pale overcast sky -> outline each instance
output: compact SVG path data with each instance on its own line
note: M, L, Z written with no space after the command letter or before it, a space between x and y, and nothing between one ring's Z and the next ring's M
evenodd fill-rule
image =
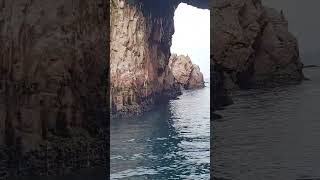
M319 34L320 30L320 24L318 20L320 15L319 7L320 7L320 0L264 0L262 1L266 6L280 10L283 10L285 16L288 20L289 24L289 30L298 38L299 44L300 54L304 63L309 64L320 64L318 57L319 57L320 53L320 45L319 47L320 38Z
M171 52L179 55L183 54L186 55L188 54L191 59L193 63L199 65L200 69L204 76L204 78L210 78L210 11L196 8L183 3L181 3L178 7L175 12L174 20L175 26L175 32L172 43Z

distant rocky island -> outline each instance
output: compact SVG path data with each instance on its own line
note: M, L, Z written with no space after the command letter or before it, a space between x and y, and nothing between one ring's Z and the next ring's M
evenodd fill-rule
M193 64L189 56L182 55L172 54L169 61L169 67L171 70L173 75L178 83L185 89L193 89L202 88L206 85L204 85L204 80L203 75L200 70L199 66L195 64Z
M263 6L260 0L215 0L213 3L213 22L212 55L212 66L215 81L214 84L215 91L214 96L216 107L231 104L230 93L236 89L259 88L270 86L276 86L289 83L297 83L303 80L304 76L302 71L303 65L300 60L298 45L296 38L288 31L288 23L283 13Z

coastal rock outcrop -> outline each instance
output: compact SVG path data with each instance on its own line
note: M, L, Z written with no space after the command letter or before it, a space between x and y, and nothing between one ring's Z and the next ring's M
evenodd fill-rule
M159 1L139 0L110 0L111 6L111 60L110 64L111 86L111 97L110 99L112 115L116 116L121 115L139 114L151 108L160 101L173 97L180 94L180 88L174 80L173 76L168 66L170 55L170 49L172 38L174 31L174 12L178 5L183 2L201 8L209 8L209 0L163 0Z
M89 0L85 1L63 0L54 1L48 0L21 0L17 1L5 0L0 0L1 7L0 12L0 144L1 164L7 164L7 173L0 171L0 176L15 176L63 174L81 167L91 167L99 164L105 166L105 160L108 153L102 131L108 124L107 102L106 104L108 82L107 61L109 52L107 47L109 30L107 23L109 10L108 4L103 0Z
M213 6L213 37L212 41L213 53L213 62L217 73L221 75L224 82L225 89L244 88L257 87L282 84L290 82L298 82L303 79L302 66L299 56L298 44L296 39L288 30L288 23L282 12L278 12L273 9L264 7L260 0L215 0Z
M138 114L151 108L155 104L161 100L176 96L181 91L174 81L173 75L168 67L170 55L171 38L174 31L173 17L177 2L164 1L160 3L154 2L155 4L150 4L146 1L131 4L126 1L116 0L112 2L111 15L111 59L110 63L111 77L111 97L112 113L120 115L131 114ZM154 9L156 3L163 9Z
M172 54L169 61L169 66L171 70L173 75L179 84L185 89L192 89L201 88L205 86L204 83L203 75L200 71L199 65L193 64L189 56L182 55Z

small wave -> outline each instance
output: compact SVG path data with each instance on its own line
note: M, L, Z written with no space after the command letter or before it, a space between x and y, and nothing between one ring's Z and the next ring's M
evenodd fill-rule
M148 168L143 167L139 167L135 169L128 169L120 172L114 173L112 173L110 179L114 179L114 180L118 179L127 178L131 177L131 178L139 176L154 175L158 174L158 172L156 170Z

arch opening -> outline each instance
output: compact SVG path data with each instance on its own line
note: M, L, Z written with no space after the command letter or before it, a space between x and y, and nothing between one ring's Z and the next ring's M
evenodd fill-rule
M209 82L210 76L210 11L207 9L201 9L191 5L184 3L180 3L176 9L174 15L174 25L175 31L172 37L172 45L170 49L172 54L182 55L190 57L192 63L198 65L202 73L205 80Z

